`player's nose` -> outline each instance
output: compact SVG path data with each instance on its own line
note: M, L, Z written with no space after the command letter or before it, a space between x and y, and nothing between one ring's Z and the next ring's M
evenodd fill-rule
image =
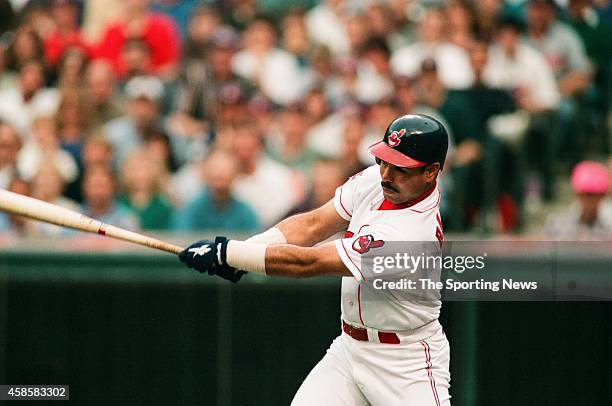
M383 161L380 165L380 173L382 181L387 182L392 182L393 179L392 174L391 165L390 165Z

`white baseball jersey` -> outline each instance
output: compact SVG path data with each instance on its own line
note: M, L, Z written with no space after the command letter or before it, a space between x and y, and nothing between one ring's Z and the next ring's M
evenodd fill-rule
M375 250L386 242L414 241L419 242L432 241L439 248L442 241L442 225L439 212L440 192L437 186L419 198L400 208L385 209L390 206L383 196L379 167L374 165L355 175L336 190L334 201L335 208L340 216L350 222L345 238L335 241L337 250L343 262L354 277L343 277L342 282L341 303L343 320L353 325L389 331L413 330L438 318L441 305L440 299L419 300L385 289L375 289L372 284L366 282L380 276L374 273L372 267L361 267L361 261L364 251ZM363 248L364 237L368 243Z

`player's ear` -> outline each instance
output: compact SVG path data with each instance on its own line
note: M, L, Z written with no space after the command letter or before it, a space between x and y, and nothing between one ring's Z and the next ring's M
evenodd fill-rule
M440 170L441 165L437 162L425 167L425 177L427 182L431 182L435 180L437 175Z

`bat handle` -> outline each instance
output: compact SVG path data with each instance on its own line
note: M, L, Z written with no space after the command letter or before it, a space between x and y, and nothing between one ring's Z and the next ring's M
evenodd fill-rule
M179 255L185 248L172 244L150 237L114 226L102 223L100 223L97 233L130 242L135 243L152 248Z

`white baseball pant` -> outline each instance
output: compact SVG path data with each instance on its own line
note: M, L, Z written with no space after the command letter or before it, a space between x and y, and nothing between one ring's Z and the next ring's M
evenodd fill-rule
M450 374L449 369L450 351L449 344L440 324L436 321L419 334L404 337L399 333L401 344L385 344L355 340L344 332L334 340L323 359L314 367L300 387L290 406L400 406L450 406Z

